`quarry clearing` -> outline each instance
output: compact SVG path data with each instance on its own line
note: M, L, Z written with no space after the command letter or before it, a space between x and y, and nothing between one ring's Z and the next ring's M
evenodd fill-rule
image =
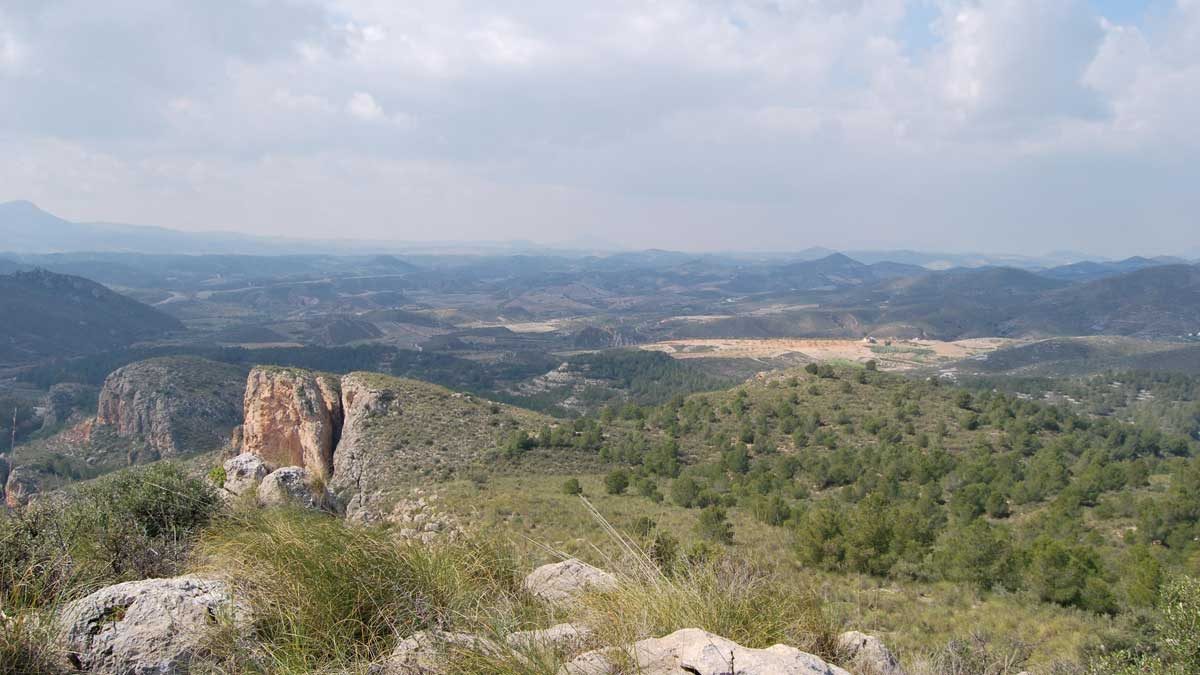
M916 340L791 338L737 339L716 338L712 339L675 339L644 345L642 349L664 352L677 359L749 359L767 362L784 357L801 357L818 362L846 362L863 363L874 359L882 370L904 370L950 362L985 354L1015 342L1005 338L977 338L954 341Z

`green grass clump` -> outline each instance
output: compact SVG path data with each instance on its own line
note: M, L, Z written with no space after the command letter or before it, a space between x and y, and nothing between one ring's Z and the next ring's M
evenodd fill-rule
M448 629L476 625L488 614L520 615L523 610L518 595L520 575L515 561L503 546L477 541L425 545L396 542L381 530L351 527L325 516L288 509L239 514L209 529L199 544L196 571L226 575L251 607L256 622L254 640L257 654L239 653L236 645L224 657L244 670L250 659L266 662L268 672L299 672L324 671L378 660L391 652L398 638L425 629Z
M56 664L52 647L53 637L44 626L44 621L34 619L32 615L9 617L0 610L0 675L53 675L61 672L61 668Z
M830 659L837 655L835 627L822 610L821 601L814 592L783 583L773 570L747 560L723 554L680 556L667 560L656 557L616 529L585 500L586 505L621 552L604 566L619 579L615 592L586 594L575 618L594 629L601 643L620 646L645 638L662 636L684 628L701 628L753 649L784 643Z

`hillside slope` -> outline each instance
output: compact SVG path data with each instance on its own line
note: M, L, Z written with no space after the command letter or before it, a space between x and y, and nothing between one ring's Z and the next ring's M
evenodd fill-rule
M1047 294L1016 317L1013 323L1017 330L1036 328L1051 333L1073 335L1099 334L1122 335L1154 338L1175 337L1200 331L1200 265L1164 265L1068 287Z
M0 316L7 317L0 325L0 363L24 362L49 357L87 353L123 347L139 341L162 337L169 332L182 330L183 326L178 320L84 278L36 270L0 276Z

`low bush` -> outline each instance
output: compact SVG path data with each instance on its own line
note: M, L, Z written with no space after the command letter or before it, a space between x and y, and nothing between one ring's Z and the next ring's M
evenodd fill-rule
M78 597L101 586L134 579L175 575L182 565L199 529L209 522L222 507L219 499L209 484L189 476L172 464L160 464L122 471L61 495L48 496L0 518L0 605L11 614L26 609L48 607Z

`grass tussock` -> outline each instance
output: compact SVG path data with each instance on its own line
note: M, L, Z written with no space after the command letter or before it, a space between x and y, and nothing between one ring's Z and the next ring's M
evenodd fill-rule
M608 560L607 568L619 578L615 592L586 594L575 618L594 629L603 644L622 645L649 637L662 636L683 628L700 628L752 648L764 648L781 642L829 659L837 657L836 628L823 611L816 593L784 584L771 570L745 560L724 555L680 556L671 560L659 560L611 525L586 499L582 501L622 553Z
M55 675L63 671L56 659L53 647L53 637L45 626L47 622L39 614L31 613L10 617L0 610L0 675Z
M303 672L352 667L354 663L374 662L390 653L398 637L428 629L443 630L473 628L489 616L519 617L534 610L518 594L520 575L515 559L505 547L481 540L430 545L398 543L381 530L349 527L323 515L287 510L240 513L210 528L198 544L195 572L220 574L230 579L255 616L254 648L244 650L235 645L224 656L235 671L256 664L268 672Z

